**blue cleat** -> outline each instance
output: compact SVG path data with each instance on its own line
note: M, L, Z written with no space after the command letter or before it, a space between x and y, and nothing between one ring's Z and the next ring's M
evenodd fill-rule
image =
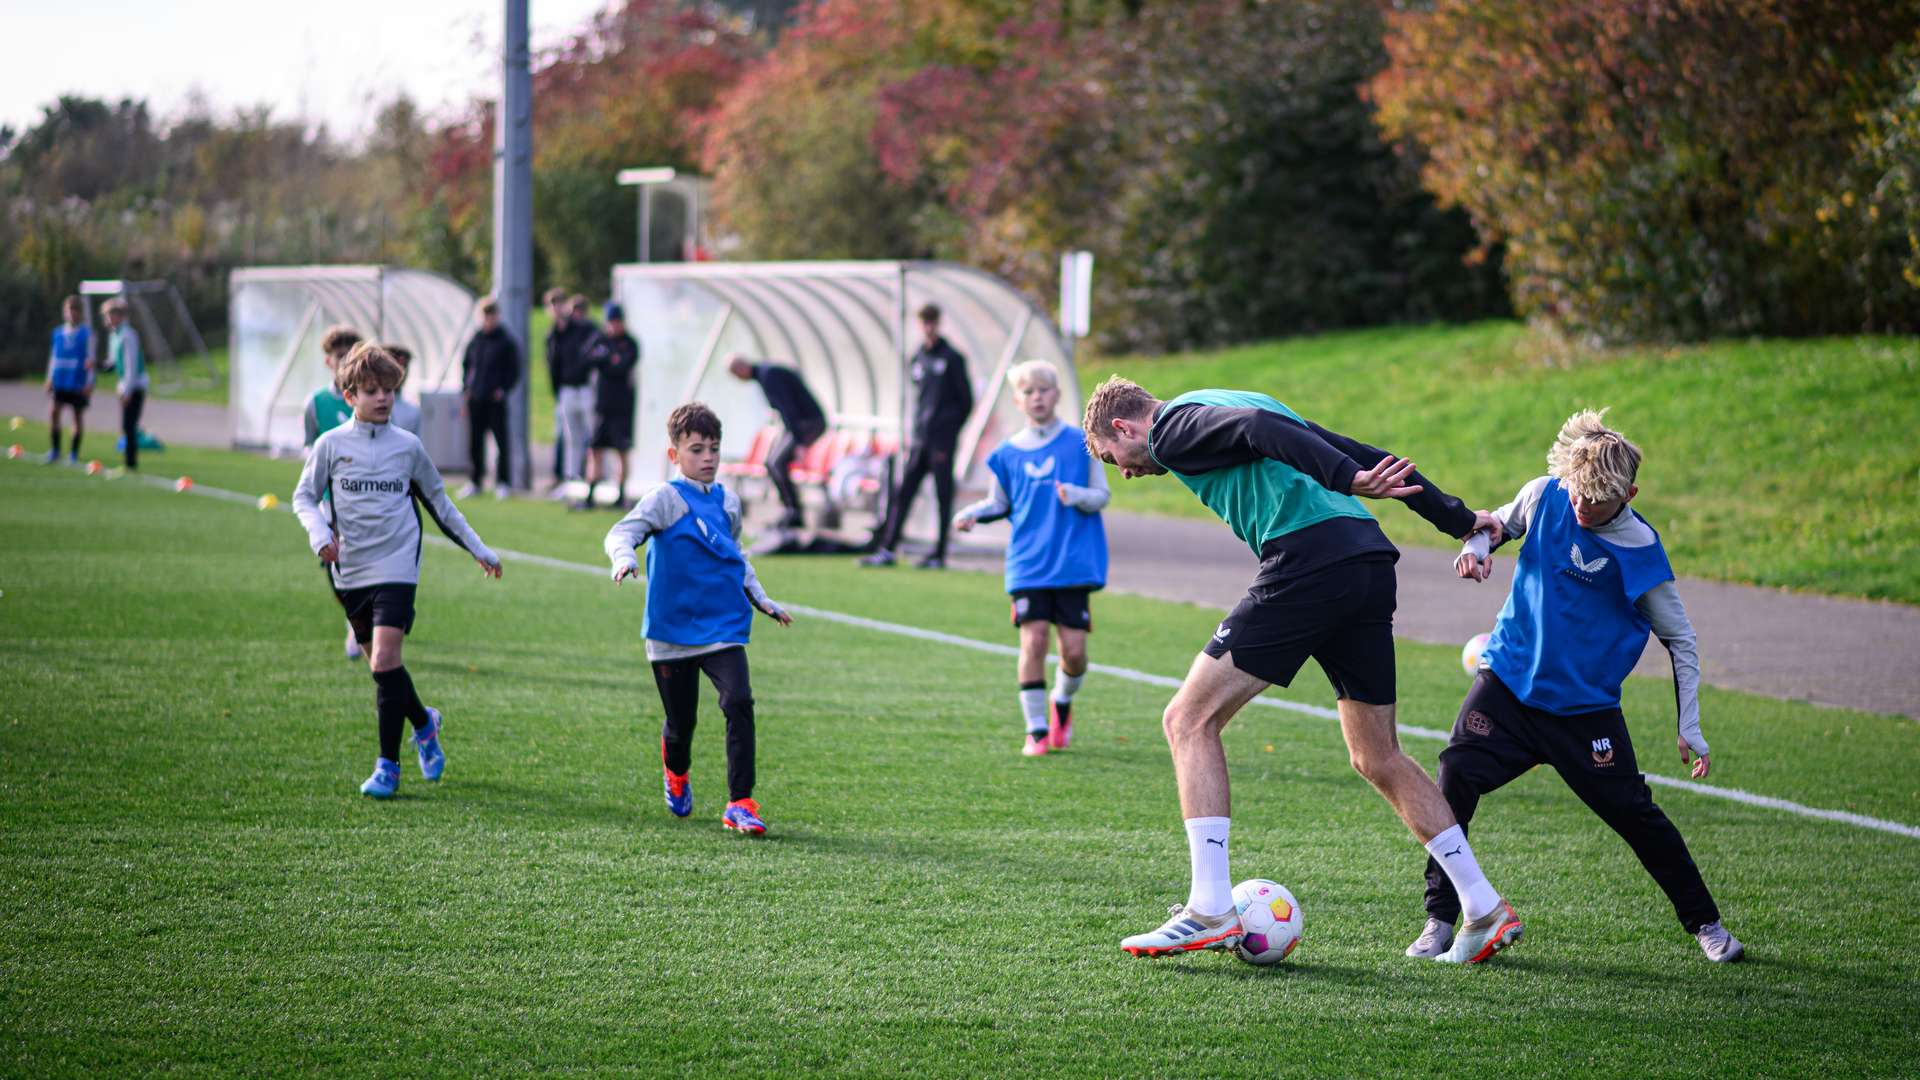
M766 831L766 825L758 815L758 806L754 799L748 798L730 802L723 813L723 827L749 835L763 835Z
M692 814L693 802L689 777L684 774L677 774L663 767L663 784L665 801L668 808L676 817L684 818Z
M445 756L439 738L443 718L437 709L426 707L429 720L426 729L415 729L412 740L417 749L421 775L427 782L436 781L441 777L445 763Z
M373 774L361 785L360 791L364 796L383 799L393 797L397 792L399 781L399 767L397 762L384 758L378 758Z

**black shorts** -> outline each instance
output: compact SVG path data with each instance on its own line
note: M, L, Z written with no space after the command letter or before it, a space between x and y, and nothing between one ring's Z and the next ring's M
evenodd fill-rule
M1011 594L1011 610L1012 622L1016 627L1028 622L1047 622L1063 628L1091 632L1090 595L1093 589L1084 587L1056 589L1048 588L1017 590Z
M623 415L599 415L591 433L589 444L592 449L601 450L630 451L632 444L633 416Z
M1396 606L1395 564L1386 558L1342 562L1275 586L1255 585L1220 626L1203 651L1216 659L1230 655L1235 667L1269 683L1286 687L1309 656L1318 661L1339 697L1380 706L1396 702L1396 687L1392 619Z
M364 646L370 644L375 626L395 627L409 634L415 618L415 585L390 583L343 590L336 589L335 594L345 611L357 642Z
M56 405L65 405L81 411L86 410L90 405L90 390L73 390L55 389L52 393L53 399Z

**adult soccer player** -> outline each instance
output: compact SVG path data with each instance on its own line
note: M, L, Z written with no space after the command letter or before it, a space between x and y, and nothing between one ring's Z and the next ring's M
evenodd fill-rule
M89 406L94 380L91 332L85 321L83 304L79 296L68 296L63 305L64 322L53 331L45 384L50 403L50 433L51 447L44 460L49 465L59 462L61 447L61 411L64 406L72 416L73 430L69 453L69 462L76 465L84 432L84 414Z
M414 621L422 544L416 501L424 505L440 530L471 555L489 578L501 576L501 560L482 542L446 494L441 477L417 437L390 424L392 402L404 375L398 363L379 346L362 342L339 365L336 379L353 408L353 419L322 434L308 456L292 502L361 646L366 650L376 690L379 754L372 775L360 786L361 794L381 799L395 795L399 781L398 749L403 722L411 722L423 779L439 780L446 760L439 738L440 712L423 705L403 664L402 647Z
M925 479L932 477L938 502L938 539L934 551L916 565L924 569L944 569L954 492L957 440L975 402L964 356L940 334L941 309L929 302L918 311L924 343L911 360L910 373L918 394L912 430L912 445L900 480L890 497L888 517L873 554L861 560L861 565L873 567L893 566L914 497Z
M1636 496L1641 450L1604 424L1604 412L1582 411L1565 422L1547 456L1549 473L1524 484L1513 500L1493 513L1501 538L1525 537L1512 587L1439 762L1438 785L1464 832L1481 798L1543 762L1549 764L1582 801L1625 840L1670 900L1681 923L1713 962L1738 961L1745 949L1721 924L1719 911L1678 830L1654 802L1638 766L1621 706L1621 683L1638 661L1651 630L1668 649L1675 677L1678 753L1696 779L1707 777L1711 758L1700 725L1696 640L1658 534L1628 503ZM1460 903L1442 867L1428 859L1425 927L1407 955L1436 957L1450 949ZM1459 577L1484 582L1490 572L1493 537L1475 532L1455 562Z
M466 346L462 361L464 406L469 422L469 455L471 464L468 483L460 490L463 498L476 494L485 483L487 439L493 439L497 454L494 498L507 499L511 486L511 454L508 441L507 399L516 387L520 376L519 350L514 340L500 324L498 299L488 296L477 305L482 325Z
M1022 754L1031 758L1067 748L1071 741L1073 701L1088 667L1087 637L1091 633L1090 594L1104 587L1109 556L1100 513L1110 498L1104 470L1088 458L1084 434L1056 417L1060 388L1057 370L1043 359L1016 364L1006 376L1029 424L1003 441L987 459L992 479L988 497L959 511L953 527L966 533L978 522L1012 518L1012 533L1005 560L1005 585L1012 599L1012 619L1020 638L1017 672L1020 704L1026 731ZM1050 626L1058 633L1060 660L1050 703L1044 679Z
M1094 391L1085 410L1089 450L1129 479L1171 473L1228 523L1262 560L1248 594L1220 625L1163 714L1189 843L1192 878L1188 898L1160 928L1123 939L1122 948L1138 957L1233 946L1242 934L1229 878L1229 778L1220 732L1241 708L1270 684L1287 685L1309 656L1317 660L1336 691L1341 726L1353 767L1374 786L1443 866L1461 895L1467 921L1446 960L1477 964L1520 939L1523 923L1482 874L1464 835L1431 778L1398 746L1395 722L1396 693L1392 628L1397 553L1359 498L1400 499L1446 534L1463 538L1479 528L1498 530L1492 515L1474 512L1432 486L1408 461L1306 421L1267 394L1205 389L1162 402L1138 385L1115 376Z
M787 365L768 362L755 363L738 353L728 356L727 367L736 379L758 383L770 405L781 420L783 429L766 457L767 476L784 508L779 529L798 529L805 523L799 492L791 477L791 468L797 456L821 437L829 427L825 413L797 371Z

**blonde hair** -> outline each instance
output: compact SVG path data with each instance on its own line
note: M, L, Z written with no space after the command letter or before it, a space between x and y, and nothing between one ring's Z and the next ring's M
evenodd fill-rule
M1115 419L1138 419L1150 413L1159 400L1141 386L1115 374L1096 387L1089 397L1084 411L1083 430L1089 439L1107 439L1112 431L1111 421Z
M1626 498L1635 481L1642 456L1641 450L1625 437L1604 424L1605 409L1598 411L1587 409L1572 415L1562 427L1547 455L1549 473L1575 494L1585 499L1604 501Z
M129 309L128 304L118 296L106 302L101 309L104 314L126 313ZM75 306L79 306L77 298L72 298L72 302Z
M1007 371L1008 384L1017 389L1024 384L1030 384L1037 379L1057 389L1061 384L1057 369L1050 362L1040 359L1030 359L1014 365Z
M397 391L405 379L405 369L385 348L371 342L362 341L354 346L344 360L340 361L336 373L336 385L341 395L376 388L383 388Z

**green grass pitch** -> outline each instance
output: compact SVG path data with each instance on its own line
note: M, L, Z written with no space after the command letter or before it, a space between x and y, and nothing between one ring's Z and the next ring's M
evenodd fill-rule
M408 664L425 699L446 712L447 779L427 786L405 762L401 798L379 805L355 793L375 754L370 678L340 656L341 618L291 516L65 469L0 462L0 1073L510 1073L1024 1075L1910 1075L1920 1054L1914 942L1920 939L1920 841L1669 789L1656 795L1682 828L1750 961L1710 966L1632 857L1550 774L1533 773L1485 801L1473 835L1484 865L1528 921L1527 940L1492 965L1463 971L1399 955L1419 926L1420 850L1347 764L1334 724L1278 710L1251 709L1231 728L1236 874L1284 881L1306 910L1305 943L1284 966L1259 971L1220 954L1144 962L1116 948L1184 894L1187 857L1158 717L1168 691L1104 676L1088 679L1072 751L1022 760L1010 659L804 617L789 631L761 619L750 654L760 717L760 799L773 833L757 842L721 830L721 724L707 692L694 765L695 817L671 819L658 794L658 700L637 641L642 590L508 556L505 580L490 583L459 553L430 546ZM1707 691L1716 785L1920 824L1920 728L1910 721ZM860 571L838 560L765 560L758 567L776 599L1008 644L1004 597L993 575ZM1177 676L1219 617L1212 609L1101 596L1094 660ZM468 509L495 546L597 566L608 517L489 502ZM1453 649L1402 644L1403 722L1444 729L1465 686ZM288 493L293 467L219 452L171 450L151 466L241 491ZM1636 679L1627 703L1644 769L1676 776L1669 688ZM1286 697L1327 705L1325 681L1310 667ZM1439 744L1409 738L1413 754L1430 766Z

